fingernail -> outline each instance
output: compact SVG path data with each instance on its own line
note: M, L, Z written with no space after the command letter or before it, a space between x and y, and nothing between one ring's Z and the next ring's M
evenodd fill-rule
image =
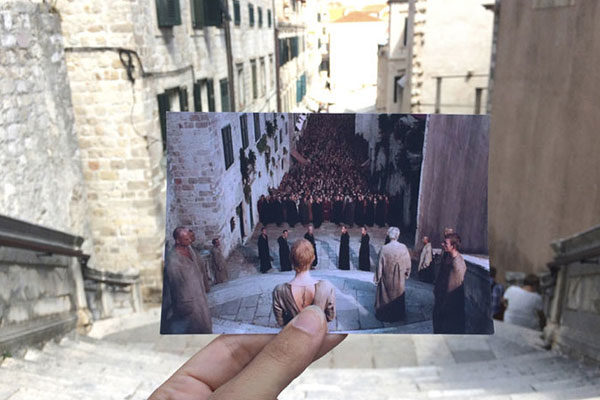
M322 329L324 316L323 311L317 306L312 305L308 307L301 312L292 322L295 327L300 329L311 335L317 334Z

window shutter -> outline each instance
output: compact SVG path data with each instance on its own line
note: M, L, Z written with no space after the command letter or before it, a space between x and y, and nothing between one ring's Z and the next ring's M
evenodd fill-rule
M267 9L267 15L268 25L269 29L272 25L272 14L270 8L268 11Z
M247 123L247 114L242 114L240 117L240 121L242 138L242 142L243 150L247 148L249 144L248 132Z
M194 29L202 29L204 25L204 0L191 0L192 25Z
M205 26L213 26L218 27L222 26L222 7L220 3L221 0L203 0L204 4L204 22Z
M203 111L202 110L201 97L201 88L202 86L199 80L193 85L194 110L194 111L199 112Z
M224 112L230 111L228 84L228 81L229 80L225 79L220 80L221 103L221 110Z
M254 120L254 127L255 139L256 143L261 137L260 126L260 114L256 113L253 114Z
M156 4L158 21L158 27L169 27L177 25L181 25L181 20L179 0L156 0Z
M167 141L166 133L167 129L166 128L166 113L170 110L169 95L166 93L162 93L157 95L158 109L159 117L161 132L163 151L166 151L166 139Z
M241 23L241 18L240 1L238 0L234 0L233 4L234 10L234 22L236 26L239 26Z
M248 4L249 18L249 26L252 27L254 26L254 8L252 4Z
M183 111L189 111L188 97L187 92L187 88L184 86L179 89L179 94L180 110Z
M301 81L299 78L296 83L296 101L298 104L301 100Z
M258 26L261 27L263 26L263 18L262 9L261 7L257 7L258 17Z
M213 79L209 79L206 83L207 84L208 104L208 111L212 111L210 112L216 111L215 107L214 90L214 83Z

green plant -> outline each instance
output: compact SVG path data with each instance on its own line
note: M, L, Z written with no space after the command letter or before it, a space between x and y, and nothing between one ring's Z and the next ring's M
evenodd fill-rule
M251 189L251 185L247 182L246 182L243 189L244 195L246 202L246 203L250 204L251 200L251 193L252 193Z
M287 155L288 153L288 151L286 147L283 147L283 155Z
M265 135L263 135L256 145L257 149L261 154L266 152L268 148L270 152L270 150L269 146L267 144L267 136Z

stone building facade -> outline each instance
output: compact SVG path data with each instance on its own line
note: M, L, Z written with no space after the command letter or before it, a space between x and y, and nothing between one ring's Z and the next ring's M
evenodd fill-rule
M145 287L160 288L162 257L164 239L166 119L166 111L223 111L235 109L275 110L274 60L273 31L274 27L272 3L268 1L229 1L224 11L220 1L113 1L109 3L86 1L56 3L62 20L75 120L88 194L91 230L95 245L96 268L115 272L140 271Z
M47 4L35 4L28 1L16 1L0 4L0 149L0 286L0 353L14 353L17 348L73 329L77 323L85 324L89 321L86 311L86 302L80 265L77 258L49 251L54 247L91 256L89 262L94 263L93 245L87 218L88 212L86 190L74 121L59 18Z
M494 14L486 9L490 0L409 0L390 2L390 26L388 43L380 49L377 111L382 112L477 114L486 112Z
M168 113L168 147L169 155L168 172L167 230L168 240L172 242L170 234L178 225L190 227L196 233L197 241L207 243L216 237L220 238L224 254L228 255L235 246L246 241L251 235L259 220L256 203L260 196L268 194L268 188L277 187L290 165L290 155L296 136L297 115L285 113L227 113L216 115L200 113ZM247 168L242 172L244 164Z

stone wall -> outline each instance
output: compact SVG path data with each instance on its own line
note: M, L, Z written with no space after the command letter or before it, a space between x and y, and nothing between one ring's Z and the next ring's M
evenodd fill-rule
M488 226L487 221L489 133L489 116L463 116L434 114L428 116L428 120L425 138L424 155L421 177L416 242L424 235L428 235L435 247L443 240L442 234L445 227L452 227L462 238L461 252L466 252L484 254L488 254Z
M215 27L192 28L190 1L180 1L181 24L168 28L158 28L156 2L118 0L107 3L86 0L74 2L59 2L57 6L63 20L63 28L67 49L67 60L72 88L77 132L79 136L85 176L89 191L90 217L99 269L115 272L140 271L145 288L160 288L162 257L164 241L166 159L164 155L157 96L171 89L186 90L188 109L194 110L193 84L202 79L213 79L215 108L222 111L220 80L228 78L227 57L224 29ZM245 109L276 110L275 89L270 77L275 73L269 66L269 54L274 56L273 24L268 28L267 11L273 4L266 0L252 1L255 8L255 26L249 27L248 3L241 2L241 25L237 26L231 21L234 85L237 78L236 63L244 66ZM260 57L265 59L266 90L253 100L250 59L256 59L260 75ZM171 111L180 111L182 105L176 95L170 102ZM258 27L257 6L263 8L263 27ZM202 108L207 111L207 91L202 89ZM229 13L233 18L233 2L229 1ZM127 67L130 61L133 68L129 77Z
M168 113L168 172L167 236L172 245L171 233L178 225L189 227L195 232L198 244L210 245L210 241L215 237L219 237L226 255L237 245L248 238L259 220L256 208L256 203L260 195L267 194L268 187L276 187L289 167L290 141L291 135L289 120L293 114L260 113L261 134L266 136L265 121L277 119L277 132L273 138L267 138L266 144L271 148L270 157L275 159L275 164L271 161L268 169L265 162L265 153L258 150L254 135L254 114L247 114L249 145L245 151L246 157L251 150L256 156L254 179L251 184L251 202L246 201L244 194L240 166L239 150L242 146L240 119L241 113L208 114L204 113ZM233 164L226 169L221 129L227 125L231 126L234 160ZM235 208L242 203L242 212L245 235L243 239L240 230L241 222ZM275 149L274 140L278 140L277 151ZM230 222L233 217L234 223L232 230ZM251 211L253 225L249 222Z
M2 153L0 160L0 214L86 237L85 252L92 253L91 238L86 222L87 213L86 196L77 139L74 129L72 106L59 18L46 5L35 5L25 0L0 4L0 96L0 146Z
M600 5L593 1L576 1L565 7L552 7L552 2L538 2L547 7L538 7L516 0L501 1L492 106L494 111L491 120L490 188L489 211L491 260L499 271L516 270L539 273L547 271L546 264L552 260L551 241L557 238L570 236L600 223L600 142L598 132L600 124L600 105L597 101L600 78L596 71L600 61L599 25Z

